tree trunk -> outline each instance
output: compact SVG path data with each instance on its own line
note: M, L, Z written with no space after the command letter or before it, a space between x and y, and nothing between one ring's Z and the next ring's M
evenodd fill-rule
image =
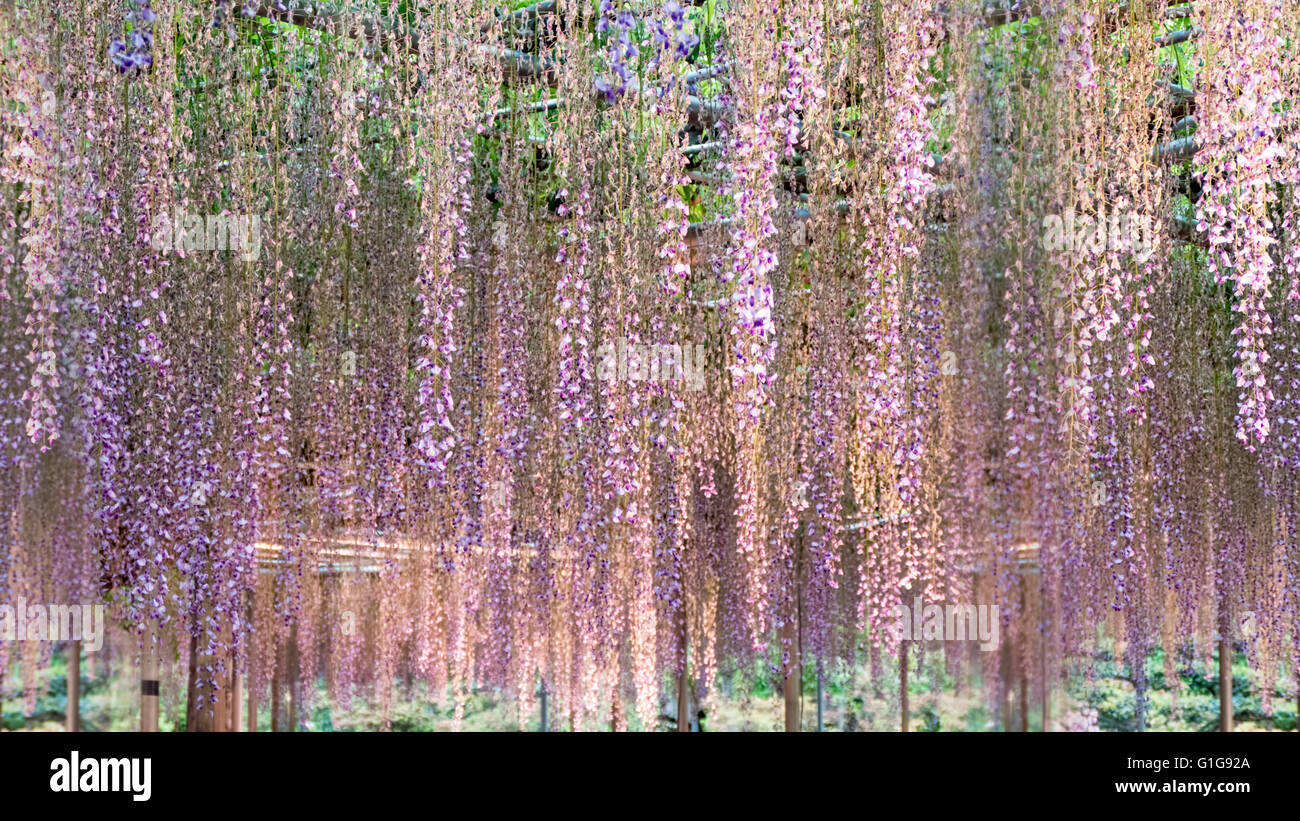
M200 668L212 668L214 659L207 655L200 656L197 636L191 634L187 694L187 732L210 732L214 730L214 706L210 701L209 687L200 683Z
M784 686L785 716L785 732L802 732L801 691L802 667L796 656L792 662L791 669L786 678Z
M783 686L786 732L802 732L802 651L801 642L802 634L801 613L802 595L801 572L803 544L803 525L796 536L794 585L795 605L793 619L783 627L783 646L789 654L790 663L787 670Z
M213 715L212 732L228 732L230 727L230 697L231 693L229 655L225 652L219 652L213 659L221 664L222 669L219 671L214 668L213 673L215 684L213 695L214 701L212 709Z

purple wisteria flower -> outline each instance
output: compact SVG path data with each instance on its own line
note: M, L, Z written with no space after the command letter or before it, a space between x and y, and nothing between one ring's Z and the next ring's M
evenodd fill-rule
M692 50L699 42L699 37L685 30L686 18L686 9L677 0L669 0L665 5L663 10L667 20L658 20L654 22L653 38L660 52L671 49L677 58L683 59L689 56ZM666 27L665 22L671 24Z
M639 21L629 9L621 8L615 11L613 0L602 0L600 6L600 18L597 23L597 33L608 35L606 54L609 70L608 74L598 75L593 79L593 85L606 101L612 103L626 92L632 76L631 62L641 57L641 50L632 34ZM655 47L650 62L655 65L669 51L678 59L686 59L699 42L698 36L686 30L686 8L676 0L668 0L664 7L662 18L649 21L652 41Z
M593 81L594 86L609 104L626 92L631 73L627 61L639 57L639 51L632 41L631 32L637 21L630 11L623 9L614 12L612 0L602 0L600 7L601 17L597 24L597 31L608 35L607 56L610 74L596 76Z
M140 2L131 0L136 7L126 13L124 18L130 25L130 32L126 39L114 39L110 44L108 52L110 60L119 73L127 74L147 70L152 64L152 52L153 42L152 25L157 18L147 0Z

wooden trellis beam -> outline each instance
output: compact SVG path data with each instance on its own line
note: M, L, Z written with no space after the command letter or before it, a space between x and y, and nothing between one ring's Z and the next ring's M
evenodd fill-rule
M553 13L558 5L556 0L544 0L538 3L515 10L508 15L502 15L498 9L493 20L480 24L480 31L485 33L491 30L496 24L506 25L508 20L509 25L517 25L536 21L541 15Z
M1017 0L1008 4L1007 0L1003 0L997 7L986 7L980 22L983 28L992 28L1043 16L1043 4L1039 2L1027 2L1023 0ZM1130 10L1130 3L1122 2L1107 8L1103 14L1103 32L1116 30L1130 23L1150 21L1145 19L1125 20ZM1190 16L1192 3L1188 3L1167 7L1162 15L1164 19L1181 19ZM952 12L945 4L940 10L941 19L950 20ZM948 31L946 25L944 37Z
M1159 144L1153 151L1153 158L1158 160L1179 161L1190 159L1201 149L1202 144L1196 135L1190 135ZM1278 129L1279 134L1287 133L1296 127L1297 118L1289 113L1282 117L1283 122ZM1194 128L1197 124L1195 117L1190 116L1180 119L1175 125L1175 129L1181 126Z
M1153 40L1158 47L1165 47L1190 41L1199 37L1204 32L1198 25L1191 28L1156 36Z
M271 3L260 3L255 12L259 16L340 36L355 38L372 45L386 41L396 43L407 50L418 49L418 34L380 29L374 22L349 20L342 12L318 12L297 8L279 8ZM506 71L522 79L542 79L551 87L558 85L558 66L549 59L494 45L476 44L486 55L498 57ZM729 113L729 109L718 103L691 95L687 109L687 127L699 130L713 126ZM986 11L982 22L988 28L1040 15L1041 4L1024 3ZM683 77L687 84L725 75L733 64L725 62L692 71ZM525 19L554 11L556 7L554 0L549 0L513 12L511 18ZM1154 37L1156 45L1169 45L1189 40L1201 33L1198 26L1187 30ZM1165 84L1175 101L1190 101L1195 94L1174 84ZM522 110L528 114L538 110L556 110L567 105L562 98L555 98L540 109L534 105ZM490 121L513 114L510 109L499 109L490 116ZM1121 16L1128 4L1121 4L1114 9L1115 16ZM639 91L633 83L632 92Z

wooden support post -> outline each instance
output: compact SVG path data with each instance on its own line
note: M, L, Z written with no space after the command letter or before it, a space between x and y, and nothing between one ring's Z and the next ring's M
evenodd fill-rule
M548 692L544 682L543 682L540 693L540 706L541 716L539 732L549 732L548 702Z
M1221 637L1219 644L1219 690L1220 712L1219 731L1224 732L1231 732L1233 727L1232 689L1232 655L1231 642L1225 637Z
M150 621L142 640L141 655L140 693L141 697L141 732L157 732L159 723L159 639L156 622Z
M816 687L817 732L824 732L824 695L823 674L819 669L817 676Z
M1027 666L1028 668L1028 634L1024 627L1028 612L1025 573L1023 565L1019 569L1018 580L1020 603L1019 612L1022 625L1015 648L1014 662L1015 666L1014 670L1018 681L1018 694L1019 732L1028 732Z
M247 715L247 732L257 732L257 698L255 690L255 680L254 671L256 660L256 649L250 641L246 650L246 663ZM247 598L247 623L251 626L254 622L254 608L256 593L256 589L250 589Z
M256 693L253 685L254 681L250 668L247 681L247 732L254 733L258 731L257 725L258 721L257 711L258 707ZM250 649L250 659L252 654Z
M623 721L620 709L621 705L619 695L619 687L616 685L613 689L611 697L611 732L620 732L624 730Z
M678 678L677 695L677 732L690 732L690 685L687 656L687 648L683 644L683 658Z
M1145 671L1133 671L1135 682L1135 719L1137 732L1146 732L1146 715L1148 694L1145 676Z
M1019 732L1028 732L1028 709L1027 686L1027 676L1024 671L1023 666L1019 666Z
M899 655L900 701L900 731L904 733L909 732L910 708L909 704L908 657L908 641L904 640L900 642Z
M278 675L273 677L271 685L271 733L282 732L280 709L282 700L280 679Z
M243 732L243 676L232 667L232 685L230 705L230 732Z
M66 731L71 732L78 732L80 728L80 667L82 643L79 639L68 642L66 649L67 657L67 690Z
M186 704L187 731L192 731L193 727L196 700L196 675L197 653L197 639L191 635L189 646L189 655L186 690L187 706Z
M677 684L677 732L690 732L690 690L689 667L689 640L686 601L682 601L678 626L679 638L681 649L681 664Z
M1042 732L1050 732L1050 694L1047 667L1047 633L1045 628L1040 643L1041 702Z
M283 698L281 682L287 670L288 647L277 638L277 645L274 657L271 685L271 703L270 707L271 721L271 733L283 732L282 702Z
M299 664L298 643L297 638L298 632L296 623L292 626L288 656L290 660L289 669L289 703L288 732L298 732L300 698L299 689Z
M1000 673L998 685L1001 689L1000 697L1001 703L1001 728L1003 732L1012 732L1011 681L1011 653L1010 644L1004 639L1002 643L999 662Z

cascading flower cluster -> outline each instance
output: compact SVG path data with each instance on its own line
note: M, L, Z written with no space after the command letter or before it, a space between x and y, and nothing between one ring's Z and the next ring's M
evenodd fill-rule
M633 72L628 63L640 56L640 49L632 39L631 32L636 20L631 10L624 8L614 9L614 0L600 0L600 18L596 26L597 33L606 35L609 41L606 52L610 74L597 76L593 82L594 87L609 102L613 102L627 91Z
M688 29L686 9L678 0L667 0L662 7L663 17L652 21L653 31L653 41L660 50L666 52L671 51L672 57L681 60L688 58L700 41L698 36Z
M595 31L608 39L604 54L609 72L598 74L593 81L593 86L606 102L613 103L635 84L635 61L642 57L642 48L633 37L633 30L640 22L632 10L611 0L601 0ZM651 66L656 65L667 55L679 60L687 57L699 42L699 37L688 29L685 7L675 0L668 0L663 7L661 16L647 18L652 35Z
M116 38L109 45L109 57L114 67L122 74L147 71L153 65L153 26L156 16L150 7L149 0L129 0L133 8L125 14L125 20L130 24L126 39Z
M1206 165L1205 192L1201 202L1200 227L1209 233L1210 267L1218 282L1232 282L1239 323L1235 330L1237 363L1233 371L1240 394L1237 438L1250 449L1267 439L1270 431L1268 411L1274 395L1269 384L1267 342L1272 330L1268 304L1275 267L1271 212L1277 199L1273 182L1283 164L1296 162L1279 138L1285 94L1277 68L1286 34L1276 28L1279 18L1272 2L1253 2L1244 4L1210 2L1196 6L1197 21L1205 28L1204 41L1215 58L1206 64L1203 124L1198 127L1198 139L1204 146L1198 158Z

